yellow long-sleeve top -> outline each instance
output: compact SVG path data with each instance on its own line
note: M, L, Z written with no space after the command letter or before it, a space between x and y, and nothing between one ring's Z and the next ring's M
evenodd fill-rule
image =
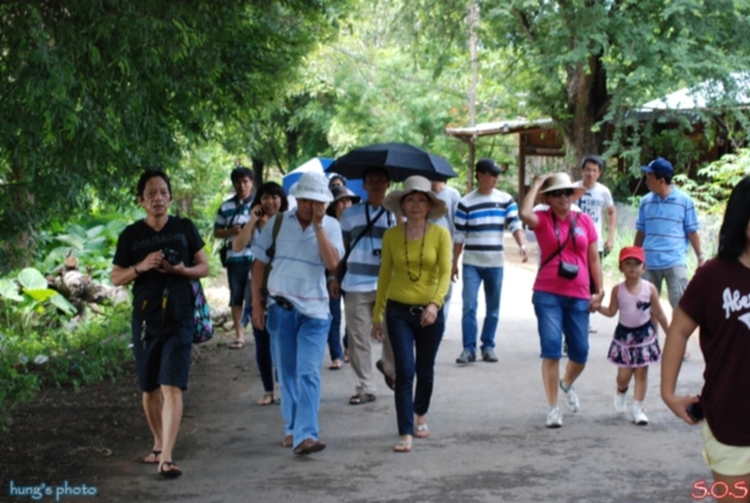
M382 242L382 252L375 306L373 314L373 322L382 322L387 299L411 305L426 305L432 302L441 307L448 291L451 271L451 239L448 229L430 222L424 237L424 248L422 256L422 275L416 283L409 278L419 276L420 251L422 247L422 239L407 241L409 265L409 271L407 272L405 243L404 238L405 233L404 224L400 224L387 230L384 234Z

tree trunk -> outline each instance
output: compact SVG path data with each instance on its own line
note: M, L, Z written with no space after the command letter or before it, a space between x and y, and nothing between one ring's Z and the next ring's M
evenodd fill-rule
M251 157L251 159L254 175L254 186L259 187L264 181L264 161L255 157Z
M591 56L588 61L588 66L582 63L568 65L567 70L567 110L570 117L562 122L568 160L571 167L577 166L582 158L589 154L600 154L604 151L605 127L599 132L593 132L593 126L602 119L609 103L609 98L606 88L606 72L599 56ZM580 178L579 169L573 169L571 173L575 178Z

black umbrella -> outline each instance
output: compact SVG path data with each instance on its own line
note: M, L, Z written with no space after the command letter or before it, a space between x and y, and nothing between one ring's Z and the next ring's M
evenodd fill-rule
M349 178L358 179L363 178L364 171L372 167L381 167L387 170L392 181L403 181L407 178L414 175L420 175L430 180L441 181L458 176L444 158L408 144L400 143L375 144L353 150L337 159L327 171L339 173Z

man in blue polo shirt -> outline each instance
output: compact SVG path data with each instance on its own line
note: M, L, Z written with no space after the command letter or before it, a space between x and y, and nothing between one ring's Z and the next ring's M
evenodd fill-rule
M688 283L686 267L686 256L689 242L695 251L699 266L704 263L698 231L699 227L696 209L690 197L671 184L674 168L668 160L660 157L654 160L647 166L641 168L646 174L646 182L650 192L641 201L637 218L634 245L643 247L646 255L646 269L643 278L653 283L660 293L662 281L666 280L669 301L673 309L677 308L680 299Z

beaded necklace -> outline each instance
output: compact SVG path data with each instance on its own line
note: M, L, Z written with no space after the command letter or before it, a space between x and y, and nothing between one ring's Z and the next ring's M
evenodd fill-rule
M414 277L411 272L410 267L410 263L408 253L407 231L406 222L404 226L404 250L406 265L407 272L409 279L413 282L417 282L421 279L423 271L423 254L425 242L427 227L429 222L426 220L420 248L419 265L418 276Z

